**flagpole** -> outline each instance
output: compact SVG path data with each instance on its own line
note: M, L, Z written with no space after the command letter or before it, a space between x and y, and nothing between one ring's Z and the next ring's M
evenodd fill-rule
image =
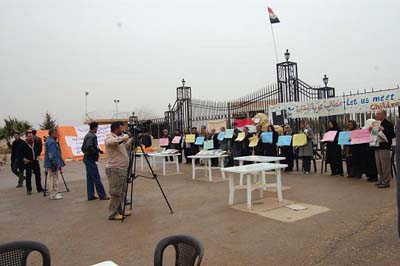
M277 51L275 38L273 28L272 23L270 23L272 35L274 46L275 53L276 59L276 63L278 63L278 56Z

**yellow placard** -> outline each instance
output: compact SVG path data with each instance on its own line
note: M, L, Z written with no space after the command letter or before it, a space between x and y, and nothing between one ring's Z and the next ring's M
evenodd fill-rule
M235 140L236 141L240 142L244 140L245 136L245 133L244 132L240 132Z
M297 134L293 135L293 146L297 147L306 145L307 143L307 138L305 134L301 133L302 134Z
M195 134L187 134L185 137L185 142L188 143L193 143L195 142L195 138L196 138Z
M248 139L250 140L249 147L256 147L259 141L258 135L257 137L256 135Z

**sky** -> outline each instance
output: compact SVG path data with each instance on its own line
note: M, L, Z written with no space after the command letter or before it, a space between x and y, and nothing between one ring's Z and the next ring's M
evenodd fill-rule
M291 60L298 63L299 78L311 85L322 85L322 76L327 73L330 86L335 87L338 94L350 90L378 89L395 88L400 82L400 29L400 1L394 0L371 1L367 0L217 0L147 0L143 1L133 0L0 0L0 120L9 116L30 121L35 127L43 120L45 112L49 111L61 125L81 125L85 114L85 91L89 91L88 100L88 112L94 116L112 116L115 112L114 98L120 100L118 107L120 112L143 110L161 118L169 103L174 104L176 88L184 77L187 86L191 86L193 98L220 100L230 100L252 92L276 81L276 60L266 6L273 8L281 23L273 25L280 62L284 60L283 53L287 48L291 53Z

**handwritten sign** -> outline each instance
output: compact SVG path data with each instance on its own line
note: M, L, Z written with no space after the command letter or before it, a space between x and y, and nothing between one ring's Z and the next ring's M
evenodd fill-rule
M338 144L341 145L351 145L351 140L350 142L351 136L351 132L349 131L342 131L340 132L339 133L338 140Z
M293 135L293 146L297 147L306 145L307 143L307 139L306 135L301 133L302 134L297 134Z
M200 136L196 138L196 140L195 145L203 145L205 138L206 137Z
M325 133L322 140L320 141L325 142L332 142L334 141L337 134L337 131L329 131Z
M371 138L371 137L370 133L368 129L362 129L358 130L355 130L351 131L351 144L360 144L369 143Z
M172 141L173 144L179 144L181 140L182 137L180 136L175 136Z
M240 132L235 140L236 141L240 142L244 140L245 136L245 133L244 132Z
M263 132L261 135L262 142L265 143L273 143L273 133L271 132Z
M209 150L214 148L214 144L213 140L208 140L204 142L204 150Z
M259 140L258 136L254 135L256 136L254 136L248 139L250 140L249 147L256 147L258 144Z
M185 142L188 143L193 143L195 142L195 138L196 138L195 134L186 134L185 137Z
M220 132L217 137L217 138L219 141L223 141L225 137L225 132Z
M233 138L234 130L235 129L226 129L225 138L228 139L232 139Z
M400 102L400 92L399 88L394 90L388 90L363 94L359 95L345 96L345 107L346 113L355 113L373 111L389 108L398 107Z
M290 135L285 135L283 136L279 136L277 145L280 146L291 146L292 136Z
M169 146L169 138L160 138L159 141L159 145L160 147L164 147Z

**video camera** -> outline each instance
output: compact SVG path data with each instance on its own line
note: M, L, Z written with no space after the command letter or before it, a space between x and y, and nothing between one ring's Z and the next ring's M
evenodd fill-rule
M137 116L135 116L135 113L132 113L132 116L129 117L128 124L128 129L132 136L133 135L138 135L142 133L146 133L150 131L150 125L152 121L151 120L139 121Z

